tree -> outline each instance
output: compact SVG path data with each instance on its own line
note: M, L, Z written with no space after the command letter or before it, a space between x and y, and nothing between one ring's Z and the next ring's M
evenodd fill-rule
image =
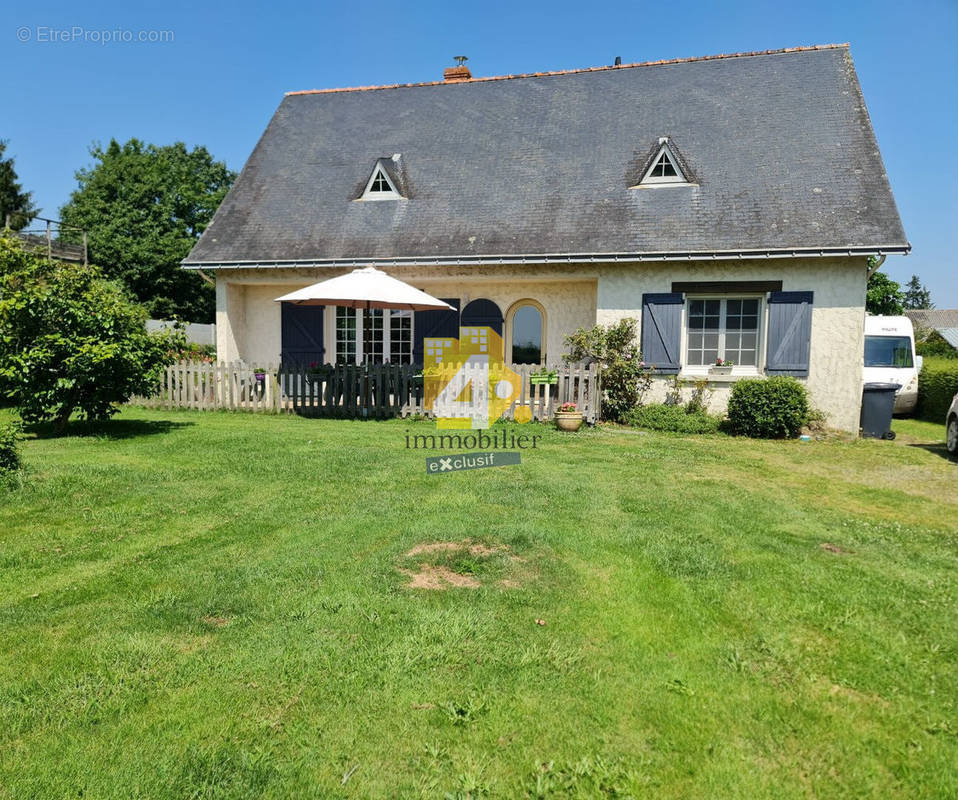
M3 159L8 142L0 139L0 226L5 225L8 214L10 218L10 227L15 230L19 230L26 226L39 212L33 205L31 192L23 192L15 170L13 157Z
M144 143L134 138L122 145L113 139L105 149L95 146L90 149L95 164L76 173L79 185L61 211L62 221L87 231L90 261L99 264L107 277L121 280L154 317L167 319L172 317L193 322L212 322L215 305L214 289L196 272L183 270L179 265L210 221L236 175L222 162L217 162L203 146L188 150L183 142L163 147Z
M641 403L642 397L651 385L651 371L643 364L636 342L636 319L624 318L609 326L596 325L590 329L579 328L564 339L570 351L562 357L568 362L591 360L599 363L603 397L602 408L603 417L616 421L623 421L628 413Z
M931 301L930 291L925 286L921 284L918 275L913 275L905 287L903 306L907 310L931 309L935 306Z
M866 310L869 314L888 316L897 316L903 313L904 295L899 284L880 271L875 270L868 279L866 301Z
M182 334L148 334L145 327L146 311L131 300L123 287L105 279L97 268L51 261L23 250L18 241L8 236L0 236L0 383L27 423L54 419L58 432L63 430L75 409L89 419L108 419L131 395L148 393L158 377L160 368L173 362L177 348L183 344Z

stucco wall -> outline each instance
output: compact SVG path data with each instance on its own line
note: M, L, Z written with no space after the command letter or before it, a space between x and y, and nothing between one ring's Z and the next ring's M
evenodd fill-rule
M805 380L813 406L828 414L828 425L857 433L859 423L864 341L864 304L866 280L865 258L810 258L743 261L642 264L638 266L610 265L599 271L597 303L597 323L607 324L623 317L633 316L641 325L642 293L671 292L672 281L758 281L781 280L783 291L814 291L809 377ZM720 412L726 408L732 380L713 381L712 409ZM666 395L666 380L658 378L648 400L659 401Z
M233 361L240 360L245 349L245 343L247 336L245 308L244 304L245 288L243 284L230 282L217 275L216 286L216 312L217 356L218 360Z
M549 363L561 362L565 350L564 336L578 328L593 326L596 316L596 284L594 280L577 280L570 276L561 281L500 279L496 280L472 280L467 283L451 281L421 281L417 284L436 297L460 297L461 308L476 298L486 298L496 302L505 317L504 335L507 355L511 352L511 313L526 300L536 300L545 310L545 360Z
M866 270L864 258L808 259L785 259L592 265L497 267L410 267L390 269L389 273L439 297L459 297L463 305L481 296L495 301L507 318L506 335L508 345L510 308L523 299L537 300L546 310L546 351L549 362L559 361L564 350L563 336L581 326L610 323L627 315L641 321L642 293L671 291L672 281L707 281L782 280L783 290L810 290L814 292L810 370L807 382L813 405L828 414L830 426L857 432L862 378L864 305ZM217 309L218 357L230 360L240 359L253 363L277 363L280 355L280 308L273 298L346 270L222 270L217 273ZM724 410L732 381L713 381L712 407L717 411ZM666 381L658 378L648 400L664 399ZM327 356L332 358L332 315L327 314Z
M437 276L435 268L408 268L389 270L391 274L438 297L459 297L462 308L473 299L485 298L496 302L505 318L504 337L508 348L511 334L511 311L527 299L536 300L545 310L546 356L549 362L561 361L564 335L577 328L593 325L596 317L596 278L574 268L526 270L490 267L458 270L444 268L442 276ZM218 358L261 364L279 362L281 348L280 307L275 298L314 282L343 273L343 271L313 270L262 272L254 273L222 270L217 273L217 322L232 320L233 324L218 329ZM326 314L326 347L328 360L333 359L333 314Z

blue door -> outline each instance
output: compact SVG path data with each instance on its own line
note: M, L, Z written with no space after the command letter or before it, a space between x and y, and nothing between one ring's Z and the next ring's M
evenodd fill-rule
M281 311L282 315L281 326L281 359L284 366L321 364L325 362L323 338L323 306L312 306L283 303Z
M459 317L458 311L460 303L458 298L440 298L456 310L441 309L415 312L414 321L414 342L412 359L415 364L422 365L424 361L424 339L445 337L458 339Z

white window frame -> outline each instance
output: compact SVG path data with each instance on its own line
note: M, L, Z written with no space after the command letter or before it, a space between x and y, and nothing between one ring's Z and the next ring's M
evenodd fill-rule
M354 358L354 362L358 363L358 354L362 352L361 346L362 336L361 318L357 309L353 309L349 307L329 306L327 308L333 312L327 316L332 317L332 342L333 342L331 363L336 364L340 363L339 361L340 341L338 336L339 332L339 328L338 324L340 307L348 312L355 312L356 318L356 340Z
M360 199L374 201L403 199L401 194L397 190L387 171L378 162L367 183L364 191ZM389 191L373 190L373 185L380 174L382 175L385 182L389 187Z
M514 342L514 319L517 312L527 306L534 308L539 312L541 325L540 332L541 341L540 348L540 365L547 364L548 355L547 350L548 315L544 306L541 302L530 298L523 298L513 303L508 309L505 316L505 340L504 345L507 361L512 364L512 358Z
M396 362L411 364L413 359L413 354L415 347L415 338L414 334L415 316L414 312L401 309L393 309L388 312L388 316L384 310L383 326L384 324L383 341L383 345L384 363L392 363L392 320L397 317L401 317L407 314L410 321L409 330L409 360L405 362Z
M394 314L399 315L407 312L401 309L382 309L383 331L383 361L374 363L391 363L392 327L391 322ZM365 345L364 337L365 329L365 309L352 309L356 316L356 346L354 362L357 366L362 364ZM338 336L339 330L336 321L339 307L331 306L332 312L331 316L333 320L332 333L334 345L332 349L334 364L338 356L340 342ZM408 312L410 320L410 361L398 363L412 363L413 352L415 348L415 316L414 312Z
M709 375L709 370L715 364L695 365L688 364L688 352L690 309L692 301L703 300L758 300L756 340L756 365L747 365L733 364L731 375L752 377L763 374L766 355L766 337L768 308L767 297L764 293L743 292L730 294L698 293L686 295L683 311L681 347L682 361L681 376L703 377ZM720 322L718 352L723 354L726 330L725 323L727 311L727 302L722 302L720 308Z
M678 160L671 149L667 138L659 139L660 147L641 180L637 186L644 187L672 186L681 185L690 185ZM652 174L663 157L668 159L676 174L672 176L661 176Z

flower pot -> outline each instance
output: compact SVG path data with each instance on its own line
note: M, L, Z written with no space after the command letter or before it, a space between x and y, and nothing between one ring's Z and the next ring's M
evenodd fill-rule
M556 412L555 417L556 424L559 430L575 432L580 428L583 422L583 418L581 412Z
M711 366L709 369L709 374L714 375L730 375L732 372L732 366Z

